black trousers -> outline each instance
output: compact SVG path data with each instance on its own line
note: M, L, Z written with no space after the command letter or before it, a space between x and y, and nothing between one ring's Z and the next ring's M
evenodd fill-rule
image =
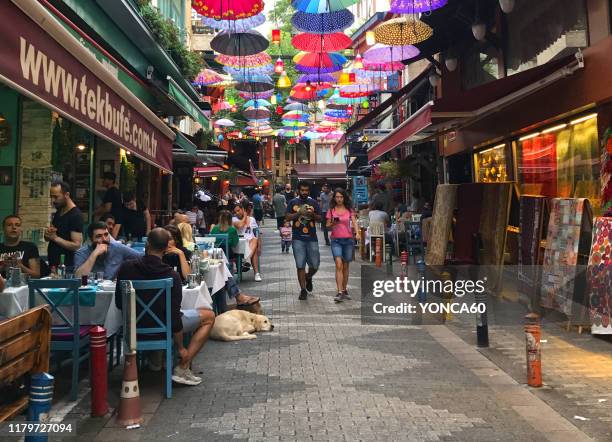
M284 224L285 217L283 215L282 217L278 217L276 218L277 222L277 229L280 229Z
M321 227L324 237L326 245L330 243L328 230L326 225L327 221L327 212L322 212L321 214L322 216Z

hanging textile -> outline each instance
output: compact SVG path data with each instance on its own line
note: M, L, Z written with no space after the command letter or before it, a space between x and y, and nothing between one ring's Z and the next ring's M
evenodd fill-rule
M431 228L425 259L427 265L436 266L443 265L446 258L447 249L453 218L453 213L456 206L457 194L458 185L451 184L437 185L431 224Z
M541 253L540 241L542 237L543 224L545 216L545 211L546 197L542 196L532 196L524 195L520 197L520 215L519 225L520 229L518 263L518 289L519 297L533 309L539 302L538 296L540 263Z
M591 323L591 330L592 334L612 334L612 292L610 288L612 285L612 218L608 217L600 217L595 220L593 231L593 237L587 272L589 303L589 308Z

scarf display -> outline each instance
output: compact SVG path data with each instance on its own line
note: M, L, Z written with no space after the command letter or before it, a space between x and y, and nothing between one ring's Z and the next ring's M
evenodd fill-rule
M594 224L591 251L589 258L587 273L589 304L589 311L591 323L591 330L592 334L612 334L612 292L609 287L612 287L612 217L597 217Z
M539 303L538 294L538 290L540 278L539 267L541 255L540 241L543 235L543 228L547 198L543 196L524 195L520 197L520 218L519 225L520 229L518 261L518 292L520 297L532 308Z
M453 218L453 213L456 206L458 185L451 184L437 185L428 245L426 252L425 261L427 265L438 266L445 263L448 244Z

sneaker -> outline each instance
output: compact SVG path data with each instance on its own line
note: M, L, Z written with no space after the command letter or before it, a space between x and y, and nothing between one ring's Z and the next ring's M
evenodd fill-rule
M262 277L261 277L260 273L256 273L254 279L256 282L260 282L262 281Z
M313 283L312 278L306 278L306 289L308 292L312 292L313 290Z
M350 295L349 295L347 290L344 290L342 293L343 299L346 300L350 300L352 299Z
M300 292L299 298L297 299L302 300L306 300L308 295L308 293L306 289L302 289Z
M202 382L202 378L198 376L194 375L191 369L188 369L188 373L187 374L188 378L189 378L196 382L200 383Z
M189 369L184 369L179 366L175 366L172 378L174 382L186 385L193 386L199 385L201 383L201 379L194 376Z
M163 366L163 351L159 350L157 351L148 352L148 366L150 370L154 372L158 372L162 370Z
M343 301L344 300L344 296L343 296L342 292L338 292L336 296L334 297L334 301L338 303Z

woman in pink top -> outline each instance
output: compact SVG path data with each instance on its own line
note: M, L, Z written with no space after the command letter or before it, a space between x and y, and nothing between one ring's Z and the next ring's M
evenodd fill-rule
M334 191L327 213L327 219L326 223L327 227L331 232L331 248L335 263L335 274L338 293L333 300L340 302L351 299L347 291L347 286L349 274L349 263L354 259L354 230L357 237L360 234L357 228L356 215L352 208L352 203L350 197L344 189L339 188Z

